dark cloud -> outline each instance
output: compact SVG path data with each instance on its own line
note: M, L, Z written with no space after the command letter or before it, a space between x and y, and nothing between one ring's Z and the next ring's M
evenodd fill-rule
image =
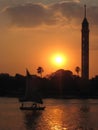
M62 3L56 3L52 5L33 4L30 4L20 5L16 7L10 7L5 10L5 14L7 14L11 20L11 24L14 25L22 27L34 27L42 25L56 25L60 22L64 22L65 24L69 24L75 21L75 22L80 24L81 21L80 21L82 17L83 19L83 14L84 8L79 4L81 3L71 2L64 2ZM95 7L89 7L88 10L88 16L92 21L93 24L97 25L98 21L98 18L96 17L98 14L98 8L97 6Z
M12 24L14 24L18 26L21 26L28 27L42 25L42 24L51 25L56 23L56 18L52 11L47 7L46 7L41 4L28 4L26 5L22 5L15 7L11 7L6 9L5 13L10 17Z

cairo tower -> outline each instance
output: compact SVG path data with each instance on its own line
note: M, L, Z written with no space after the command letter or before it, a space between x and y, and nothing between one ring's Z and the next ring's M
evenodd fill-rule
M82 78L87 79L89 79L89 25L86 15L86 4L84 7L84 18L82 24L82 31L81 29L82 33L82 49L81 47L82 51L82 57L81 60L82 58L81 64L82 62L81 70L82 68L82 73L81 71L82 75Z

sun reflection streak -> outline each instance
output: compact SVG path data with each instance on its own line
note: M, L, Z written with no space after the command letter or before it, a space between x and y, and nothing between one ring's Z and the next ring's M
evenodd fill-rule
M51 130L67 130L67 128L61 128L63 127L59 125L55 125L54 128L53 126Z
M50 130L67 130L67 128L63 126L62 117L63 119L63 111L60 109L56 108L52 110L49 111L51 112L51 116L52 116L50 120L48 120L48 124L50 128Z

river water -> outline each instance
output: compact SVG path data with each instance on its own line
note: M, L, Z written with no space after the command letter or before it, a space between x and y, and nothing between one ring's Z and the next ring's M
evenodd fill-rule
M0 130L98 130L98 100L88 99L90 100L86 100L68 99L69 100L65 99L61 100L62 99L46 99L44 100L46 108L44 111L39 111L35 112L31 111L22 111L19 109L20 105L17 98L0 98Z

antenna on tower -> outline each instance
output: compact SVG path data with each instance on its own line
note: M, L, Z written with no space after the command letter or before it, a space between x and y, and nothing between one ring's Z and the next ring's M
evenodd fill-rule
M86 5L84 5L84 15L86 19Z

